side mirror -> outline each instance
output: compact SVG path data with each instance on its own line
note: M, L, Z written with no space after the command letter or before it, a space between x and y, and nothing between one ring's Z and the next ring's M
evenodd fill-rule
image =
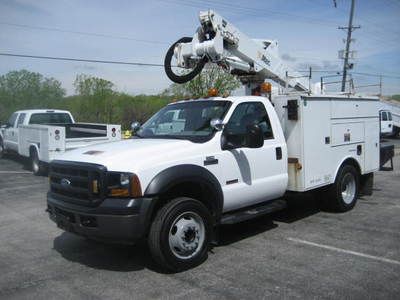
M217 118L215 118L210 121L210 125L213 129L217 131L221 131L224 127L224 124L222 120Z
M141 124L140 123L136 121L137 122L133 122L131 125L131 127L132 133L136 133L141 127Z
M262 130L258 125L254 124L252 125L247 126L247 130L246 137L245 147L252 148L261 148L264 144L264 136Z
M221 146L222 150L230 150L240 148L261 148L264 144L264 137L263 133L261 129L258 125L255 124L247 126L245 134L232 134L228 132L224 132L222 136L221 142Z

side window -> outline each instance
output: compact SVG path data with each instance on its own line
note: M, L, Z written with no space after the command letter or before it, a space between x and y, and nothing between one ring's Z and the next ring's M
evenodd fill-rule
M388 120L391 121L392 121L392 116L391 112L388 112Z
M18 115L17 113L13 113L10 117L8 121L9 122L7 122L10 127L14 127L15 123L16 120Z
M22 125L25 119L26 115L25 113L21 113L18 118L17 125L18 128L21 123Z
M242 135L246 134L247 126L253 124L259 125L262 130L264 135L264 139L273 139L273 133L269 118L266 110L264 105L260 102L249 102L239 104L235 109L230 119L226 125L226 129L230 134L237 135Z
M160 118L160 122L158 123L171 123L173 119L175 112L176 111L170 111L166 113Z
M382 121L387 121L388 120L387 115L388 114L384 111L383 113L382 111Z

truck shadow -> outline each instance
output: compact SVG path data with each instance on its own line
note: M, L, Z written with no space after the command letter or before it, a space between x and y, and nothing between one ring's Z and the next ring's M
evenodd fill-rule
M107 244L88 240L66 232L64 232L53 240L53 248L67 260L81 264L97 269L123 272L140 271L138 270L148 269L158 273L168 274L169 273L159 268L152 259L148 249L146 243L142 241L135 245L129 245ZM229 245L242 240L261 234L278 227L277 222L291 223L320 212L317 200L306 197L302 197L295 200L289 200L289 207L280 212L241 223L233 225L224 225L219 228L219 241L216 247Z
M130 245L108 244L89 240L66 232L64 232L53 240L53 249L62 255L66 260L85 265L91 268L105 270L123 272L139 271L146 268L159 273L165 273L164 271L158 268L152 260L148 249L145 243L141 242L135 245Z
M244 222L232 225L225 225L220 227L219 234L219 241L218 246L225 246L271 230L277 228L279 225L275 222L288 223L292 223L321 212L321 208L317 198L310 194L311 195L305 195L287 198L288 206L286 209L275 213Z
M1 160L7 160L10 162L15 163L19 166L15 169L18 170L31 172L31 170L29 164L29 159L16 155L18 154L11 153L7 153L5 157Z

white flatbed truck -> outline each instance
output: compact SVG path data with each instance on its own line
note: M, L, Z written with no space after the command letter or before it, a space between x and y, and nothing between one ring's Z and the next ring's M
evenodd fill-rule
M20 156L29 158L32 171L36 175L45 173L47 164L52 160L57 158L66 151L94 144L120 140L121 138L121 125L109 124L75 123L74 119L70 112L62 110L34 109L36 110L23 110L14 112L9 119L6 125L1 126L0 131L0 156L7 152L11 152L18 153Z
M69 151L50 164L50 189L47 195L47 209L49 216L60 228L88 238L112 242L133 243L142 238L147 239L150 251L156 262L168 270L179 271L196 266L206 259L210 243L217 238L218 225L236 223L270 213L285 207L285 194L317 191L325 205L339 212L344 212L354 208L359 194L372 194L373 172L379 169L379 118L378 99L359 97L355 95L314 95L307 88L308 84L300 78L288 77L274 47L271 57L267 42L252 41L216 13L209 11L200 13L201 25L192 39L185 38L174 44L167 53L165 65L168 77L177 82L185 82L200 71L205 61L219 63L227 67L244 82L249 96L215 97L170 103L141 126L135 124L136 135L132 139ZM283 86L297 90L274 97L250 96L263 82L267 75ZM191 73L171 75L171 56L178 57L178 66L192 68Z

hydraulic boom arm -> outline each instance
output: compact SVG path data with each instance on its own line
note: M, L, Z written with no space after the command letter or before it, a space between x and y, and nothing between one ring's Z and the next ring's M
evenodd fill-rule
M213 11L209 10L200 12L200 24L201 24L192 38L183 38L171 46L165 58L165 69L168 77L173 81L179 83L183 83L192 79L201 71L206 62L211 63L215 63L227 69L233 74L239 76L242 82L247 83L263 82L266 79L270 79L280 84L281 86L293 88L298 91L309 91L308 82L301 74L292 70L283 62L278 53L278 45L276 41L251 39L226 20L221 16ZM188 75L173 74L171 65L172 55L177 59L176 66L185 69L193 69Z

